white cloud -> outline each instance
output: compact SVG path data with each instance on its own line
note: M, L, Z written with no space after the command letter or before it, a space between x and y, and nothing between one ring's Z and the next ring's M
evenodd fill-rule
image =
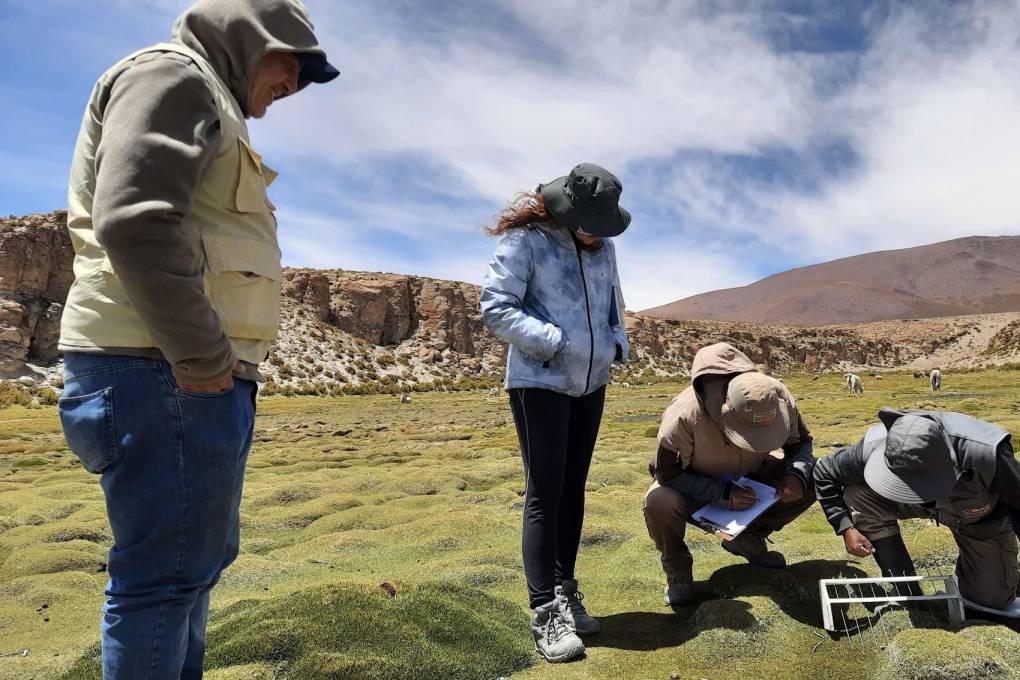
M419 156L449 171L452 188L497 206L516 192L564 173L581 159L599 162L624 176L626 198L656 195L654 188L631 186L627 166L692 148L741 155L772 144L800 149L811 138L810 96L818 60L776 53L756 26L754 13L704 14L692 3L622 3L614 4L513 2L508 7L518 22L536 32L528 39L540 53L530 54L498 45L499 27L485 27L470 35L457 26L447 27L448 36L400 34L368 5L308 4L326 42L340 45L330 53L344 74L338 82L280 104L255 132L266 153L322 160L335 170L385 160L396 155ZM629 236L635 247L624 249L634 264L622 265L631 308L643 308L714 287L747 281L748 271L731 265L728 255L703 255L705 249L723 250L710 240L679 246L670 229L645 230L638 220ZM710 176L695 178L693 169L681 178L699 191L687 191L676 207L707 215L726 208L728 198ZM396 231L410 229L420 208L393 194L393 204L377 208ZM444 266L433 260L435 275L452 276L481 270L477 263L459 263L463 253L454 244ZM448 231L476 239L478 218L439 219ZM739 229L744 220L732 220L730 233Z
M797 238L818 257L892 247L902 247L968 235L1018 233L1020 224L1020 80L1016 67L1020 51L1015 39L1020 23L1020 7L1012 3L988 3L957 8L947 16L907 10L892 17L875 36L875 42L863 61L860 77L835 106L843 129L852 134L862 163L858 172L829 185L816 197L787 193L772 204L785 239ZM938 19L950 28L934 26Z
M869 33L860 52L807 53L777 48L769 32L807 26L809 19L780 14L773 3L706 3L693 0L631 0L614 3L532 0L449 4L306 0L322 41L343 73L339 80L274 105L265 121L253 123L253 139L269 160L287 167L278 189L292 209L280 210L285 253L289 263L421 273L478 281L491 245L476 228L513 194L564 173L581 159L602 163L625 180L624 203L636 215L633 227L620 242L621 267L631 309L643 308L714 288L740 284L789 266L887 247L900 247L976 233L1017 233L1020 228L1020 69L1020 6L1008 0L895 6L888 12L864 10ZM79 32L69 20L66 61L97 59L82 39L121 54L143 34L163 35L186 1L145 0L145 5L114 0L103 11L132 18L128 35L109 22L109 36L93 29L95 11ZM796 158L795 177L767 177L732 159L759 160L785 155ZM835 173L817 153L828 144L844 144L855 163ZM46 5L53 14L72 4L62 0Z
M346 39L337 58L344 74L339 82L280 105L268 123L267 143L282 152L313 154L336 162L395 153L424 153L457 171L471 190L490 199L503 199L516 190L562 174L581 159L592 159L620 170L634 160L667 156L679 148L701 148L733 153L753 152L760 144L802 145L809 122L806 105L813 67L809 60L774 53L744 15L705 16L694 11L692 3L669 3L659 15L628 3L594 6L589 3L517 3L511 6L522 24L538 31L554 51L541 61L511 50L494 49L488 38L498 27L481 28L472 42L446 43L387 33L365 5L365 25L343 31ZM313 6L315 20L328 27L335 25L329 5Z
M748 278L738 259L726 253L706 248L704 244L685 242L674 242L667 248L650 249L640 242L629 240L626 234L616 241L622 288L628 310L637 311L664 304L708 290L727 288L744 284Z

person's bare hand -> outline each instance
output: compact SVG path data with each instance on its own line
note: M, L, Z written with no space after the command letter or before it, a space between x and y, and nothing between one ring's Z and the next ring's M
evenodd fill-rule
M843 534L846 550L849 553L861 557L866 557L874 553L874 548L868 539L855 528L850 526Z
M180 388L189 392L204 393L218 393L227 391L233 388L233 378L232 374L228 374L215 381L207 383L178 383ZM241 368L240 362L235 362L233 372L240 372Z
M790 503L798 501L803 497L805 490L804 486L800 479L793 475L785 475L782 479L777 491L777 495L782 503Z
M746 488L735 485L733 485L730 495L730 509L740 511L750 508L758 500L752 488Z

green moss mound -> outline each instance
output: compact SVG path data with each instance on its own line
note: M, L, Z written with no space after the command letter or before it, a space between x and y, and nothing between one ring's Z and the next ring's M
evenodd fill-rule
M463 586L440 582L400 589L394 598L381 589L344 584L311 589L264 601L240 603L215 618L210 627L207 667L211 669L250 664L288 662L287 676L296 680L307 678L385 680L453 680L507 675L530 665L533 657L526 615L513 603Z
M1020 674L1020 632L1003 625L990 625L986 622L977 620L967 622L966 627L959 632L960 636L970 641L994 650L1002 656L1016 674Z
M274 677L271 672L282 672L291 680L470 680L505 676L532 665L534 659L527 616L517 605L474 589L448 583L430 583L398 590L394 598L380 588L341 584L309 589L266 600L247 600L231 605L214 616L209 626L206 666L212 677ZM94 645L78 660L61 680L93 680L101 677L98 646Z
M84 652L61 677L61 680L101 680L102 676L101 648L99 643L95 643Z
M1004 680L1017 677L1014 671L997 651L977 641L944 630L922 630L914 629L901 632L894 639L889 649L889 664L879 677L883 680Z

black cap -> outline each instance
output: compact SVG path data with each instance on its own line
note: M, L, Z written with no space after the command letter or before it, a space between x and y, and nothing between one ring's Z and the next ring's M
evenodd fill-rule
M540 187L540 192L547 210L555 219L573 230L600 237L612 237L620 234L630 225L631 215L618 205L622 185L618 178L602 167L591 163L583 163L576 166L568 176L562 177Z
M904 414L884 408L879 415L888 430L883 451L876 451L867 461L864 472L865 480L869 487L884 497L899 503L916 505L947 498L958 480L955 452L939 422L922 415Z
M340 75L340 71L327 61L326 57L322 55L314 53L298 53L297 56L301 64L301 68L298 79L299 85L302 86L308 83L326 83L331 81Z

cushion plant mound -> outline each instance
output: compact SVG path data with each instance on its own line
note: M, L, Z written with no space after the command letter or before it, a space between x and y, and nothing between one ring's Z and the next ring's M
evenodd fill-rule
M527 618L521 608L505 600L465 586L442 583L429 583L399 589L392 598L384 589L347 584L339 584L305 590L262 601L242 603L215 617L209 629L207 667L213 669L246 664L288 662L287 677L295 679L363 678L367 680L453 680L506 675L530 665L533 657Z
M472 588L446 583L429 583L399 589L393 597L382 588L348 584L337 584L298 591L270 599L241 601L220 611L209 624L206 666L213 678L272 678L277 671L292 680L465 680L505 676L532 664L534 657L527 617L520 607ZM88 680L101 678L98 645L91 647L64 676L62 680Z
M889 663L879 677L883 680L1003 680L1017 677L1015 672L995 649L957 634L942 630L911 629L897 634L889 648Z

